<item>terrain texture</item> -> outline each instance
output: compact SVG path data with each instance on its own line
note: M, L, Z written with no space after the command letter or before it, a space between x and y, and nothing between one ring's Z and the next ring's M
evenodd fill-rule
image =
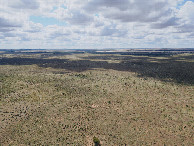
M72 51L61 52L51 51L8 51L2 50L0 53L0 145L58 145L94 145L93 138L99 139L101 145L188 145L193 145L194 117L194 55L189 53L185 54L157 53L124 53L112 52Z

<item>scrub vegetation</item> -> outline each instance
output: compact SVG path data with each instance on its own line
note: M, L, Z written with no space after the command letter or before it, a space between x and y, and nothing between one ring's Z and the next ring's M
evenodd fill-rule
M60 52L50 51L34 52L24 51L14 52L2 50L0 54L0 145L58 145L163 145L192 145L193 141L194 99L194 54L184 54L156 55L142 54L104 53L93 52L89 50L85 51Z

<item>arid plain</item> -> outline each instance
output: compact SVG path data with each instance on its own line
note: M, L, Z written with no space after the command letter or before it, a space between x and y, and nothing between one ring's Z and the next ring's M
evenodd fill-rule
M101 52L88 50L84 51L75 50L67 51L31 50L9 51L1 50L0 55L0 115L0 144L5 145L58 145L94 145L94 136L98 139L101 145L191 145L194 143L193 139L194 101L194 55L191 53L182 53L146 52L133 53L119 52Z

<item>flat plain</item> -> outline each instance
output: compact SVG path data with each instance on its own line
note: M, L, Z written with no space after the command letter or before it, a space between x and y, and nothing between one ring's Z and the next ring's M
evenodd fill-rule
M101 145L186 145L193 145L194 117L194 54L190 53L181 53L141 52L135 53L111 52L109 51L105 52L86 50L87 51L73 50L69 51L29 50L10 51L0 50L0 144L5 145L73 145L94 145L93 137L99 139Z

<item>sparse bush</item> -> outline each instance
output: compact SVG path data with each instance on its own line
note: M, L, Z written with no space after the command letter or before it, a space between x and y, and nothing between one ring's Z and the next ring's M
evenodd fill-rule
M111 59L109 55L103 55L104 61L89 61L54 59L37 59L36 55L31 58L12 58L4 59L5 63L10 65L0 65L0 95L1 113L2 119L0 122L0 143L3 145L13 144L11 145L19 145L23 144L28 145L81 145L92 144L96 146L105 145L145 145L193 145L191 144L193 118L192 113L192 103L194 87L192 68L194 64L187 59L181 61L178 57L170 60L158 58L123 56L116 54L114 58L119 57L120 63L108 63L104 60ZM193 84L180 85L172 82L177 80L187 83L187 80ZM166 135L171 135L176 132L173 138L165 136L160 140L161 131ZM48 63L45 67L41 65ZM167 78L168 76L169 80L161 80ZM62 71L65 74L58 74ZM0 59L0 63L4 60ZM99 133L103 138L99 137ZM151 62L153 60L158 62ZM153 132L155 137L153 139Z
M96 146L100 146L100 141L97 137L93 137L93 141L95 145Z
M75 74L76 77L83 78L87 78L87 75L81 74Z

